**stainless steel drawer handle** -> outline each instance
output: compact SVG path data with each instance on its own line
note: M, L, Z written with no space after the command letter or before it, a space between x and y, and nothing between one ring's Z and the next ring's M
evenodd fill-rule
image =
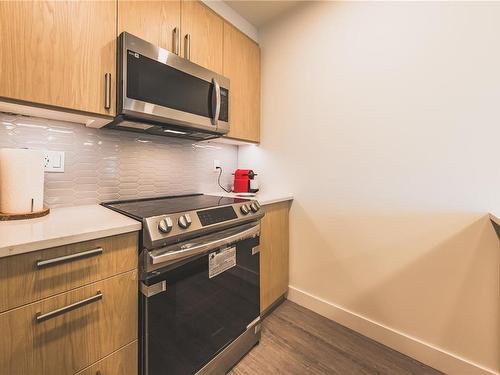
M108 110L111 108L111 73L106 73L105 76L105 103L104 107L107 111Z
M100 247L98 248L86 251L65 256L50 259L46 260L40 260L36 262L36 268L43 268L49 266L56 265L62 263L68 262L88 257L93 256L99 255L103 253L103 248Z
M44 314L37 313L35 317L37 324L47 320L63 314L76 309L80 308L89 304L101 300L103 297L103 295L99 290L96 295L80 301L49 312Z

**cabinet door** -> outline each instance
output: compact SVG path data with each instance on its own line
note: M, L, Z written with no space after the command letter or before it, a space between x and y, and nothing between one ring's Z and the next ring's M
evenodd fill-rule
M183 57L188 58L195 63L218 73L222 73L223 35L223 20L215 13L199 1L182 1L181 26L183 37L181 41ZM186 37L190 37L188 42Z
M0 374L33 375L69 375L74 374L110 354L119 348L137 339L137 328L138 310L137 271L134 270L61 294L0 314Z
M82 371L77 373L76 375L133 375L137 374L138 365L137 362L137 341L134 341L105 358Z
M255 142L260 142L260 47L252 40L228 23L224 23L224 54L223 75L230 79L230 131L227 136L233 138Z
M0 97L4 97L48 105L101 114L113 115L115 111L114 79L115 71L116 37L116 1L71 1L0 1L0 35L2 35L2 45L0 49ZM105 108L106 85L105 76L108 72L112 77L109 109Z
M180 0L162 1L126 1L118 0L118 34L125 31L130 33L155 45L166 49L172 52L176 52L174 47L177 45L177 49L179 52L180 44ZM177 28L175 33L174 28Z
M260 268L260 279L261 295L260 300L261 308L261 312L265 310L280 297L286 293L288 289L289 273L289 202L282 202L264 206L265 216L261 221Z

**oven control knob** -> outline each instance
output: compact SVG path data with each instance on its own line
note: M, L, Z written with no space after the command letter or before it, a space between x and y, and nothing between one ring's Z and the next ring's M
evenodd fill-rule
M172 230L173 226L173 225L172 221L170 217L167 217L159 221L158 228L159 230L164 233L168 233Z
M191 218L189 214L183 214L185 215L181 215L178 220L178 224L181 228L186 229L190 226L192 222Z
M253 213L255 213L259 210L259 206L254 202L252 202L250 206L251 209Z
M240 210L243 215L247 215L249 213L249 209L247 205L245 204L241 206L240 209Z

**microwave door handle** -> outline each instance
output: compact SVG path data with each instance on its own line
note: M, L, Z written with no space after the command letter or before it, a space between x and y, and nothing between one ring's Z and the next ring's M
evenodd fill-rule
M214 126L218 124L219 114L220 116L221 99L220 86L216 79L214 77L212 80L213 86L213 90L212 95L215 95L216 100L215 111L214 115L211 122Z

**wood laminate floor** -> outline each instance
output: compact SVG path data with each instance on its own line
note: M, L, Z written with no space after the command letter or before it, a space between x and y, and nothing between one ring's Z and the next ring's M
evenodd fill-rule
M264 320L262 327L262 338L259 344L233 368L229 374L236 375L285 374L290 375L317 374L339 374L343 375L356 374L426 374L433 375L442 373L398 352L317 314L290 301L286 301Z

